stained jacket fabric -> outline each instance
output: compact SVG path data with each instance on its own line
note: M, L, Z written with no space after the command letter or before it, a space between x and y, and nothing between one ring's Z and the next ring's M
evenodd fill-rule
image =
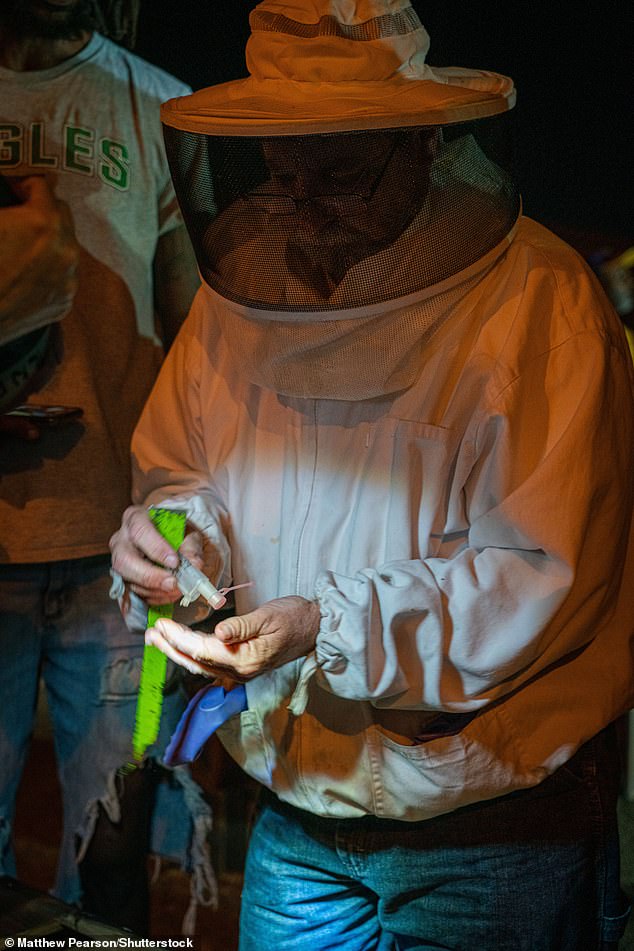
M293 805L330 817L372 814L415 821L539 782L566 761L583 742L632 705L633 607L631 521L633 486L632 366L622 328L590 272L573 251L537 224L524 218L507 248L426 344L417 382L400 394L355 402L284 397L248 382L241 370L239 341L223 339L217 308L232 306L203 288L159 376L133 441L136 501L184 506L209 541L209 570L221 578L255 582L235 594L239 614L277 596L296 594L318 599L322 618L314 654L257 677L246 685L249 708L218 731L225 746L246 771ZM464 728L437 736L429 722L439 715L474 714Z

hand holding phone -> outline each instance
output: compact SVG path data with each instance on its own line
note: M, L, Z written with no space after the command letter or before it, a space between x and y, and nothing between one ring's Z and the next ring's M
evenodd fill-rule
M60 320L70 309L77 286L76 272L79 256L79 247L75 238L70 212L64 203L55 198L45 179L40 176L6 179L0 175L0 241L3 251L0 261L0 343L7 343L27 333Z
M81 407L55 404L23 404L0 416L0 434L12 435L32 441L39 437L43 428L59 427L81 418L83 411Z

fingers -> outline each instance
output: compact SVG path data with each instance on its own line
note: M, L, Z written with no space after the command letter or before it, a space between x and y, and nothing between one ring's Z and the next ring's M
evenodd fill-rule
M244 642L258 636L263 633L263 626L268 617L267 613L260 607L246 614L225 619L215 626L214 635L224 644L234 644Z
M10 184L18 199L16 204L2 209L0 220L0 242L4 255L0 263L0 318L19 334L25 334L55 320L61 319L68 311L77 288L77 271L80 249L75 237L70 212L66 205L55 198L44 177L33 176L22 179L10 178Z
M177 663L194 672L210 675L227 675L238 681L247 681L265 671L307 654L314 646L319 626L320 611L316 603L297 596L291 596L271 601L242 616L230 618L219 623L213 635L197 633L170 619L160 618L146 634L147 642L155 645Z
M31 216L32 226L36 228L47 251L47 265L66 275L69 282L74 280L78 259L79 248L75 236L71 213L68 205L55 197L44 176L30 176L23 178L11 178L11 185L17 196L23 200L23 209L28 211Z
M170 569L178 567L178 556L172 547L160 534L149 518L147 511L140 506L131 506L124 512L121 528L112 537L110 541L113 568L121 575L135 593L151 604L162 604L171 602L180 598L180 593Z
M173 573L179 564L179 555L163 537L152 522L146 509L141 506L131 506L124 512L121 527L110 539L113 568L120 574L131 590L151 605L162 605L180 600L182 595ZM198 532L189 532L181 546L181 553L202 569L202 540Z
M151 520L147 511L142 506L130 506L124 513L122 521L122 530L126 532L127 541L153 562L160 564L172 569L176 568L179 563L177 554L172 546L162 536Z
M145 643L155 647L176 664L193 674L200 675L210 678L215 676L214 671L208 666L196 661L173 646L163 635L157 626L147 629L145 636Z
M32 175L23 177L9 177L11 187L15 193L23 202L38 205L45 211L50 212L54 209L56 202L49 185L43 175Z
M202 545L202 538L198 530L187 534L180 546L179 551L199 570L203 568Z
M150 606L159 606L170 605L180 600L182 596L179 588L172 576L167 576L160 587L148 587L144 585L133 583L129 583L129 589L137 595Z
M192 673L210 677L220 677L223 683L233 683L238 679L231 667L232 655L227 649L217 643L213 636L200 634L170 619L160 618L153 627L148 629L145 636L146 643L156 647L175 663Z
M320 621L320 611L317 603L298 596L287 596L267 602L250 612L240 616L230 617L219 622L214 631L215 636L225 644L235 644L244 643L261 636L285 632L295 638L298 633L304 636L308 639L316 637Z
M0 434L11 435L29 441L34 441L40 438L41 432L39 427L30 420L19 416L0 415Z

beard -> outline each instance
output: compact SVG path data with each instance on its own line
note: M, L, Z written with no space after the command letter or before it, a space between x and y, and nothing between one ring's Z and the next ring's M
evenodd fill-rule
M391 245L405 230L417 214L427 194L427 182L415 201L410 198L408 202L394 200L388 204L378 204L369 220L365 217L340 221L336 218L319 221L319 211L311 209L295 217L295 230L289 236L286 246L285 261L290 273L307 283L326 301L332 296L350 269L364 260Z
M45 0L0 0L0 23L15 35L21 38L40 38L62 40L78 39L85 32L90 32L99 26L99 18L93 0L78 0L66 6L49 3Z

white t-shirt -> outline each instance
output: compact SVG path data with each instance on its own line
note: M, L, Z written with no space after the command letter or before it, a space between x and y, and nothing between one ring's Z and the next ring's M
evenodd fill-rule
M0 173L11 175L45 173L58 198L68 203L81 249L79 287L72 312L62 321L63 353L60 367L47 387L31 397L31 402L78 405L84 410L81 421L45 431L35 444L4 437L0 444L0 561L33 562L87 556L107 551L108 540L129 500L129 436L163 357L155 328L152 264L159 236L182 224L164 151L159 113L160 102L190 92L187 86L96 33L78 54L51 69L23 73L0 68Z

